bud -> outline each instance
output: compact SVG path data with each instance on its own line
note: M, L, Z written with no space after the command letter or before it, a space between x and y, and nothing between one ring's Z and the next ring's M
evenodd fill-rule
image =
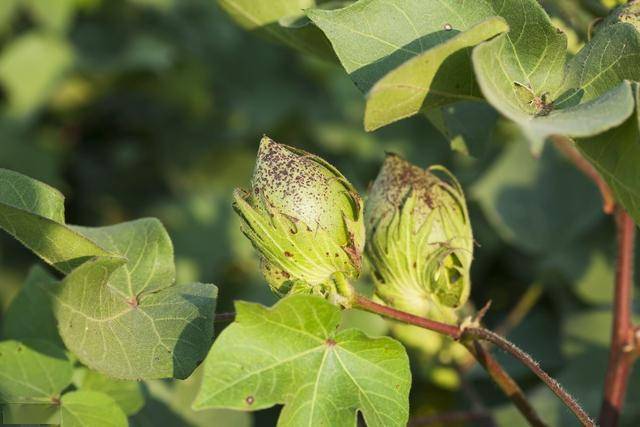
M277 143L264 136L260 144L250 192L238 189L234 193L234 208L243 221L242 230L262 256L262 270L266 280L275 291L282 295L294 292L321 294L336 303L345 304L343 291L339 291L345 284L345 278L357 278L360 270L365 235L361 199L353 187L339 171L319 157L295 148Z
M607 25L619 23L627 23L633 25L637 31L640 31L640 1L634 0L618 7L611 12L609 16L605 19L604 23L605 27Z
M425 170L412 165L397 155L389 154L386 158L379 174L370 190L365 217L368 231L366 253L373 267L376 286L376 296L390 306L418 315L453 324L458 319L454 310L466 302L470 289L469 271L472 259L473 237L464 195L455 177L443 167L435 166ZM436 175L443 175L444 179Z

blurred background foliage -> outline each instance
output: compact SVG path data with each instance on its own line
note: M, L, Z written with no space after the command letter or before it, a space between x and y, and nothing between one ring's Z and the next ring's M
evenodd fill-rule
M270 42L237 27L213 0L0 0L0 167L16 170L60 188L66 196L67 217L70 223L94 226L110 224L144 216L157 216L166 225L174 242L179 282L208 281L220 287L219 311L232 311L235 298L271 304L275 299L259 275L256 256L247 240L242 237L230 206L231 189L248 184L260 135L317 153L336 165L363 193L376 174L386 151L398 152L420 166L442 163L456 172L467 193L477 244L473 275L472 299L477 306L493 301L486 323L501 330L539 360L594 414L599 407L609 337L615 233L611 218L604 216L597 189L550 145L534 160L517 129L485 104L462 103L394 124L374 133L363 132L363 96L339 66ZM480 369L467 365L465 355L433 335L410 347L414 379L410 409L416 418L473 406L468 390L470 384L488 408L494 408L500 425L520 425L524 422ZM132 425L195 426L274 426L279 408L249 414L220 411L193 412L189 408L200 377L198 371L186 382L155 381L139 384L146 401L131 419ZM573 51L583 42L592 21L618 2L614 0L546 0L542 3L569 34ZM0 237L0 309L6 310L36 257L3 233ZM498 356L557 425L571 425L573 419L530 373L503 355ZM377 335L389 332L388 325L376 316L347 312L344 323ZM624 422L630 426L640 423L640 374L632 381ZM451 362L456 361L467 373L463 382ZM359 285L370 290L370 281L365 273Z

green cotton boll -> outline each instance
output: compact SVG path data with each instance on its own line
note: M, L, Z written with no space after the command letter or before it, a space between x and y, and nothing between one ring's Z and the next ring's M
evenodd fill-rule
M380 172L370 190L365 211L365 222L368 230L366 253L373 268L377 297L387 305L436 320L453 323L459 319L455 311L467 301L470 290L470 270L473 254L473 236L463 191L454 176L443 167L437 166L424 170L409 163L397 155L388 154Z
M265 136L260 143L250 191L238 189L234 192L234 208L243 221L242 230L251 241L262 257L262 271L270 287L281 295L304 292L322 295L339 304L343 304L338 289L344 278L357 278L360 272L365 235L361 198L353 187L339 171L319 157L298 149L277 143Z

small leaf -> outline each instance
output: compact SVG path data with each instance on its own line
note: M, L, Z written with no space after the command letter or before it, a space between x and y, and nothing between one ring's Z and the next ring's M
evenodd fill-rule
M411 379L406 351L398 342L387 337L369 338L361 332L353 329L336 332L340 319L340 310L317 296L293 295L281 300L271 308L244 302L236 302L237 320L220 334L206 360L203 384L194 404L194 409L221 408L256 410L279 404L285 405L278 422L279 426L318 425L353 425L356 421L356 412L361 411L368 426L405 426L408 418L408 395Z
M534 151L539 153L546 138L554 134L578 137L586 137L600 133L619 125L625 121L633 111L633 99L630 84L623 79L640 80L640 43L638 34L631 25L621 23L605 26L567 65L566 36L554 27L546 14L535 0L517 0L509 4L501 14L509 22L510 32L476 47L473 53L473 62L478 82L487 101L505 116L519 124L531 143ZM519 26L514 19L516 14L520 16ZM514 18L507 18L505 14L512 14Z
M115 400L103 393L94 391L81 391L68 392L61 398L61 427L124 427L128 426L127 417L117 404Z
M58 281L41 267L35 266L30 271L25 282L17 295L12 301L4 316L3 323L3 334L4 338L20 340L32 338L46 340L63 348L63 344L58 332L52 306L51 294Z
M71 382L73 371L72 363L64 352L58 347L48 342L40 340L26 340L22 342L11 340L0 342L0 404L11 403L32 403L36 402L49 403L59 395Z
M136 381L124 381L108 377L98 372L89 370L84 368L80 368L80 372L76 373L82 378L78 381L73 381L80 390L89 390L101 392L113 398L127 416L133 415L139 411L145 404L141 383Z

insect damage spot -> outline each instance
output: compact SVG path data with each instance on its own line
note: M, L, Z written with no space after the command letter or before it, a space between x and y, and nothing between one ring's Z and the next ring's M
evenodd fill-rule
M445 26L443 27L445 31L451 31L453 28L451 24L447 23L443 25Z
M252 405L254 402L255 401L253 396L250 395L245 398L245 401L247 405Z

